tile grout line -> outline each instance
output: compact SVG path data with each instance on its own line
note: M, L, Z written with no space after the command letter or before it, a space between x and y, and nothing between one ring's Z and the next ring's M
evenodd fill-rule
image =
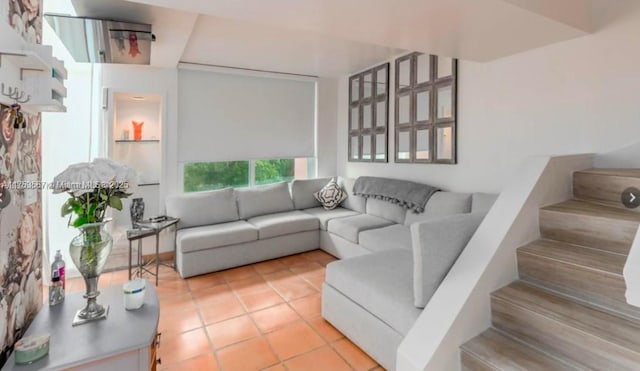
M255 321L246 307L244 303L240 298L238 293L230 287L231 290L234 296L240 303L245 311L244 315L248 318L258 331L260 337L266 342L269 349L275 357L276 359L280 359L278 355L275 351L270 343L264 336L261 330ZM255 269L253 265L251 265L252 271L257 274L263 279L264 279ZM271 364L265 368L269 368L277 365L283 362L277 362L279 363ZM242 342L251 340L254 338L251 338L234 344L230 344L229 346L242 343ZM222 368L222 366L220 371L224 371Z
M203 330L209 342L211 349L211 343L208 337L200 311L199 306L196 302L190 287L188 281L180 277L180 279L184 280L187 288L187 294L189 295L191 303L194 306L200 322L201 326L183 331L182 331L172 336L177 336L191 332L194 332L198 330ZM172 364L166 365L162 365L157 369L161 370L169 368L173 366L177 366L191 360L207 354L208 353L201 353L188 358L179 360L179 361ZM168 295L168 298L176 297L185 293L175 293L177 294ZM179 310L175 313L184 312L184 310ZM160 317L162 314L162 308L160 308ZM177 270L173 272L177 274ZM215 353L214 356L215 359Z
M290 303L293 301L309 297L318 293L321 294L321 290L316 289L308 280L291 270L295 265L285 267L288 271L304 281L311 286L315 290L319 292L294 299L289 301L281 295L279 291L275 287L271 286L269 281L265 280L274 290L277 294L281 296L285 302L296 314L300 316L301 320L323 341L322 345L311 349L281 361L281 365L285 366L285 361L287 361L304 356L325 346L326 346L335 352L345 363L349 367L353 370L356 368L349 362L333 347L331 342L324 338L311 324L308 319L302 316ZM312 260L305 256L304 258L311 262L321 264L317 261ZM281 329L289 326L293 324L285 325ZM320 316L312 318L314 319L323 317ZM325 271L327 266L322 266ZM343 339L334 340L336 342ZM257 273L262 276L258 271ZM269 343L268 339L266 343Z
M313 326L309 323L307 319L301 316L303 320L325 343L323 346L326 345L338 355L345 363L349 367L353 370L356 368L349 362L333 347L331 342L323 338L321 334L319 334ZM310 353L315 350L322 347L319 347L304 353L291 358L292 359ZM292 272L302 279L307 283L308 281L294 272ZM323 268L326 272L326 266L323 266ZM312 285L311 285L314 289L316 288ZM318 290L320 293L321 295L321 290ZM295 308L291 308L294 310L295 312ZM317 262L313 261L319 264L321 264ZM320 318L322 318L321 316L320 314Z
M246 314L250 319L259 332L260 337L264 339L272 352L279 359L279 363L267 366L267 368L280 365L287 369L285 362L292 359L305 355L325 346L330 346L329 344L310 324L290 303L292 301L305 298L317 294L317 292L309 295L289 300L283 296L277 288L273 286L269 280L265 279L264 275L283 271L287 271L306 282L306 280L290 269L293 266L287 266L278 259L277 260L286 267L285 268L271 272L261 273L256 270L254 265L251 266L256 274L265 281L265 282L284 302L269 307L263 308L253 312L257 312L264 310L280 305L285 304L295 313L299 316L301 321L297 321L288 324L269 332L265 332L259 327L242 301L239 294L235 290L231 289L233 293L243 306L247 312ZM323 342L321 346L316 347L286 359L281 359L268 339L267 335L293 325L292 324L302 322L309 326L314 333L316 333ZM316 262L310 260L306 257L303 257L309 262ZM250 340L248 339L234 344L238 344ZM309 285L315 290L318 290L313 285ZM346 363L351 367L351 366L347 361Z
M233 288L230 283L252 278L232 279L223 275L223 282L212 286L212 287L224 284L231 293L233 298L240 303L244 313L239 315L209 324L205 322L200 303L194 295L194 290L186 279L178 278L185 281L191 303L196 307L196 311L200 323L200 327L179 332L182 334L200 329L205 332L211 353L202 353L175 363L169 366L179 365L190 360L212 353L220 371L222 367L217 351L260 337L265 340L270 350L280 362L268 366L267 369L278 365L288 370L285 362L301 357L325 347L337 354L352 371L356 369L333 345L346 338L343 337L332 341L325 339L317 329L309 322L322 318L321 314L308 318L299 313L292 304L293 302L321 294L321 288L317 288L309 279L316 276L304 277L309 271L297 273L291 269L299 265L314 263L322 266L322 273L317 276L325 276L327 259L312 259L304 253L291 256L300 256L303 261L289 265L284 263L279 259L272 260L279 262L282 267L278 267L275 271L259 272L256 268L257 263L249 265L251 272L261 278L264 282L283 302L255 310L252 313L242 300L240 292ZM309 327L322 341L321 345L282 360L267 338L268 335L291 326L297 323L302 323ZM246 315L258 332L258 336L226 345L218 349L214 346L207 327L215 324L242 317ZM300 318L295 321L274 329L268 332L264 331L259 327L252 314L278 306L284 304ZM313 289L313 292L299 297L294 297L288 300L264 275L279 272L286 272L296 277ZM181 294L177 293L166 296L170 298ZM246 295L254 294L260 291L246 293ZM377 364L370 369L377 369Z
M352 370L355 370L355 368L333 345L333 344L344 339L344 336L343 338L332 341L325 340L327 346L335 352ZM310 323L308 323L308 320L304 319L314 331L317 333L317 332L313 326L312 327ZM326 265L322 267L325 271L326 274ZM321 334L317 334L322 338ZM319 318L322 318L321 314ZM319 290L320 292L321 294L321 290Z
M222 370L222 366L216 351L215 350L212 340L207 329L207 326L204 320L204 317L201 312L200 307L200 303L196 299L190 286L187 281L187 286L193 303L196 307L196 311L200 320L202 327L201 327L204 332L209 344L209 349L212 354L217 365L219 370Z
M272 288L276 293L277 295L281 297L286 305L295 313L299 316L303 323L307 323L305 319L295 308L290 305L290 301L285 298L276 287L272 286L270 281L266 280L264 277L264 275L256 271L257 274L263 279L264 279L268 286ZM279 364L283 366L287 371L288 369L285 362L289 360L310 352L314 350L320 348L318 347L308 351L286 359L281 359L279 355L276 353L268 339L266 337L267 333L262 333L262 330L258 329L262 334L269 346L276 356L281 360ZM290 270L291 266L288 266L280 261L278 258L279 263L286 267L282 271L286 270L295 276L301 278L294 272ZM293 322L278 329L274 329L273 332L283 329L293 324ZM296 298L291 300L292 301L300 298ZM275 273L279 271L275 271L271 273ZM321 336L319 337L324 340Z

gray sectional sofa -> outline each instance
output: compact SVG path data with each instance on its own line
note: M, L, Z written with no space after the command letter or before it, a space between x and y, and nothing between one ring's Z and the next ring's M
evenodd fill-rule
M317 218L294 207L287 182L256 188L238 189L227 188L222 190L169 196L166 201L166 214L180 218L176 240L176 262L178 271L182 277L189 277L312 250L319 248L319 223Z
M322 294L322 316L387 369L394 370L397 348L495 201L496 195L477 193L436 192L429 200L423 213L416 214L392 203L353 195L353 179L339 179L339 183L348 193L348 198L335 210L325 210L313 197L330 179L294 180L290 191L286 183L248 189L233 189L172 196L166 200L167 215L180 217L176 242L177 268L183 278L321 248L342 260L328 264Z

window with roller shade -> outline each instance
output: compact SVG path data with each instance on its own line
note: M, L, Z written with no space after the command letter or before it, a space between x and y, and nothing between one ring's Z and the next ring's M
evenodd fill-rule
M205 70L181 67L179 71L178 88L179 121L178 154L179 161L184 164L203 162L226 162L241 159L280 159L309 158L315 156L315 125L316 83L315 79L305 77L270 74L266 76L251 74L225 73L214 70Z

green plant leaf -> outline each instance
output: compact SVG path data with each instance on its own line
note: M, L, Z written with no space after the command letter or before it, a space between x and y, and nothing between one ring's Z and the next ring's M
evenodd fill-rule
M61 209L61 216L64 217L67 215L68 215L73 212L73 209L68 199L62 206Z
M96 210L98 205L94 203L92 203L89 208L89 210L88 214L90 214L90 215L94 213L95 213Z
M120 197L112 196L109 202L109 206L110 206L115 209L120 211L123 207Z
M79 215L82 214L83 214L84 210L83 206L78 200L74 198L70 198L68 201L74 212Z
M88 219L87 215L82 215L75 219L72 225L76 228L88 223Z

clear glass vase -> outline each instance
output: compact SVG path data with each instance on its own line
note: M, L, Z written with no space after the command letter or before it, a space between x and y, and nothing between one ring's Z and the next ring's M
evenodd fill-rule
M103 306L97 303L97 298L100 293L98 290L98 281L113 246L113 240L110 234L104 230L104 226L111 220L107 220L103 222L86 224L79 227L80 234L73 239L70 244L70 253L72 260L84 279L86 288L86 293L83 297L88 300L86 306L77 312L73 322L74 326L92 321L106 318L108 313L108 306Z

